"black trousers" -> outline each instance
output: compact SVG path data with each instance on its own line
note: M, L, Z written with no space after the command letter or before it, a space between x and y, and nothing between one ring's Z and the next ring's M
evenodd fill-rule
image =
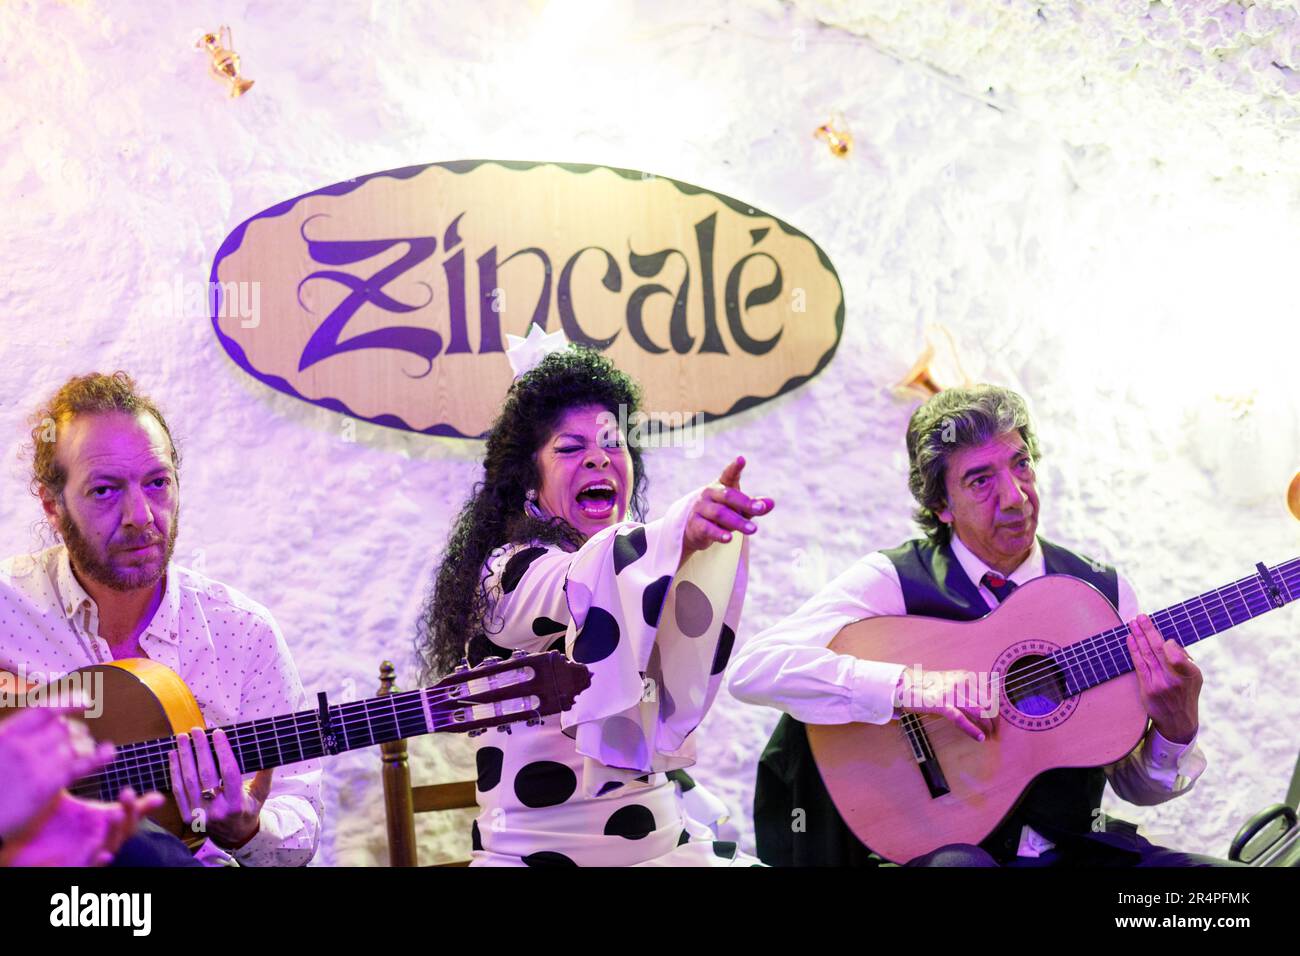
M142 820L136 834L125 841L109 865L115 867L168 867L201 866L182 841L149 820Z
M1113 845L1092 844L1085 838L1061 844L1037 858L1016 857L1000 862L981 847L969 844L952 844L942 847L909 861L906 867L994 867L1003 866L1016 868L1085 866L1122 867L1195 867L1242 866L1246 864L1206 855L1187 853L1156 846L1134 832L1127 836L1130 846L1125 852L1116 852Z

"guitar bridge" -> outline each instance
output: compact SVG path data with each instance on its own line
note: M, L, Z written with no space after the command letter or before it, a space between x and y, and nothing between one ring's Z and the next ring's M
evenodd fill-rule
M932 799L936 799L949 793L950 789L936 755L933 750L921 722L919 715L909 713L902 716L899 723L908 741L919 769Z

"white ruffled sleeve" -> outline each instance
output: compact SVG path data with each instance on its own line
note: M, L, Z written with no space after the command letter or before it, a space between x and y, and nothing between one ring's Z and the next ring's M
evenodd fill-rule
M544 651L568 630L569 616L564 591L566 577L576 554L566 552L556 545L516 544L496 549L486 561L484 584L489 594L489 609L484 623L486 635L492 646L486 649L505 656L514 651L533 653Z
M698 491L676 501L663 518L645 525L625 523L603 530L572 555L564 586L569 614L566 647L569 658L590 668L593 682L560 721L585 759L584 790L592 797L650 773L683 768L694 763L694 744L688 738L713 703L734 644L745 591L748 543L744 534L681 558L683 533Z

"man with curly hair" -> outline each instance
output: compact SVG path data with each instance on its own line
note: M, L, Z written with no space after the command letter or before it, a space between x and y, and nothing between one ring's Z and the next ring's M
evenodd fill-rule
M178 672L193 694L209 727L293 712L309 706L285 642L269 612L239 592L172 562L180 513L180 458L163 414L124 372L93 374L71 378L33 418L33 491L61 544L0 563L0 669L53 679L83 666L128 658L149 658ZM196 855L209 864L296 865L308 863L316 849L322 812L319 765L309 761L242 779L230 745L223 731L215 731L211 747L201 729L177 737L177 749L170 753L172 790L185 821L202 821L207 840Z
M911 684L910 662L869 661L831 651L828 645L844 626L870 617L916 615L971 621L995 609L1017 586L1047 573L1068 574L1093 584L1131 625L1128 643L1151 724L1139 746L1126 758L1106 768L1062 768L1039 775L1011 816L978 847L960 845L943 848L911 862L915 865L1048 865L1069 863L1173 865L1218 862L1153 847L1126 822L1102 818L1099 804L1107 781L1120 798L1142 805L1161 803L1187 792L1206 766L1196 742L1201 674L1177 642L1164 640L1148 617L1140 616L1132 587L1115 570L1037 536L1039 505L1035 468L1040 449L1023 398L1008 389L984 385L943 391L915 411L908 426L909 487L919 507L914 515L926 536L860 559L790 617L754 637L736 656L729 687L736 698L785 711L760 761L755 805L759 857L773 865L876 865L882 861L851 832L828 796L809 750L804 724L887 723L911 712L945 719L967 736L983 743L997 718L979 698L978 677L960 670L930 674L946 693L930 695Z

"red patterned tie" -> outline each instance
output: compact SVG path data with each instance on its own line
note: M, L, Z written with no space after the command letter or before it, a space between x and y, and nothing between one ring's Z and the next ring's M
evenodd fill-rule
M993 572L987 572L982 579L982 584L997 597L999 604L1003 603L1017 586L1015 583Z

